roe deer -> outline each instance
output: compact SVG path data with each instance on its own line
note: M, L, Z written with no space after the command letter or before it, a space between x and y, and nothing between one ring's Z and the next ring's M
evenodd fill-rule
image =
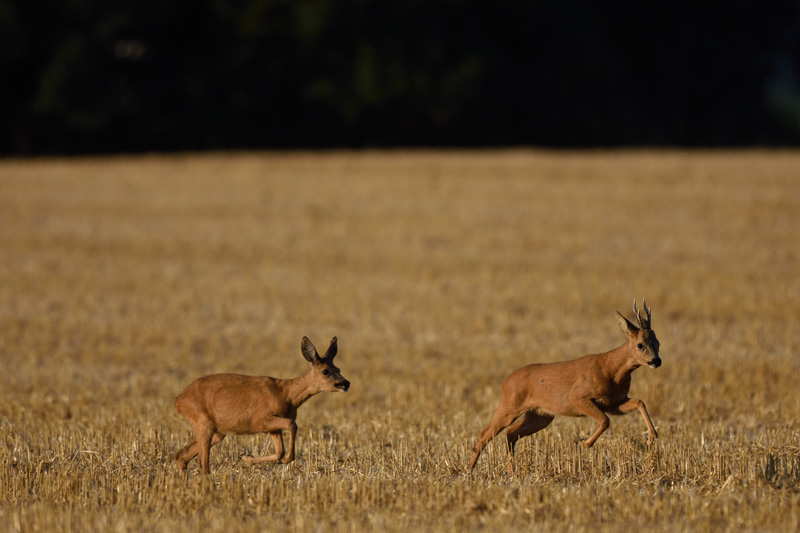
M530 364L511 373L504 381L501 388L501 400L488 426L481 432L469 465L473 470L481 452L490 440L507 427L508 471L513 472L513 455L516 441L525 436L533 434L547 427L557 415L580 417L589 415L599 423L597 430L580 444L589 449L610 424L607 414L622 415L635 410L639 411L648 429L648 446L658 437L643 401L628 397L632 371L644 364L654 369L660 367L659 348L660 344L651 328L651 311L643 300L646 318L642 317L634 299L633 310L638 323L638 328L617 311L616 316L620 328L628 337L628 341L618 348L604 353L587 355L573 360L544 364Z
M272 437L276 453L262 457L243 456L242 460L250 464L281 461L286 464L294 460L297 410L306 400L321 392L348 391L350 384L340 373L333 360L337 353L337 337L332 339L324 357L319 356L314 346L307 337L303 337L301 347L302 354L312 367L304 374L293 379L279 379L266 376L251 376L235 374L216 374L199 378L188 386L175 400L175 408L192 426L195 436L188 444L175 455L180 471L185 471L187 463L199 454L201 472L208 474L210 447L222 441L229 434L244 434L267 433ZM282 435L283 429L289 432L288 453L284 454Z

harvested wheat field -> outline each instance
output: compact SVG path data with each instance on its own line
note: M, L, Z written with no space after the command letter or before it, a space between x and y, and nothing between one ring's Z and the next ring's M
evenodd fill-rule
M747 530L790 531L800 525L800 152L550 152L510 151L283 153L223 154L0 161L0 522L6 531L495 531ZM624 341L614 316L617 309L630 318L634 296L649 303L664 365L635 371L630 395L644 400L660 436L651 448L639 413L617 418L590 450L575 445L598 427L592 419L559 417L545 430L518 442L514 474L507 474L503 435L490 442L471 475L467 467L473 445L497 406L504 376L527 363L559 361L614 348ZM194 378L219 371L293 378L309 368L299 348L305 334L322 350L338 336L337 366L352 385L347 393L319 393L298 410L297 460L289 464L246 465L239 456L270 454L272 443L262 435L230 437L212 449L210 476L203 476L195 459L182 477L172 457L191 438L191 427L175 412L174 399Z

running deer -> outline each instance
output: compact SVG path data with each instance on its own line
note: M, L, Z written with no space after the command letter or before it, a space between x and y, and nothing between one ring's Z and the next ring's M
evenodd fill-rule
M628 397L632 371L644 365L654 368L660 367L659 348L660 344L651 328L651 311L643 300L646 318L642 317L634 298L633 309L638 327L616 311L616 317L620 328L629 340L616 349L604 353L587 355L573 360L544 364L529 364L510 374L503 383L501 389L501 400L488 426L481 432L469 465L473 470L481 452L490 440L507 427L508 473L513 472L513 457L515 444L521 438L535 433L547 427L557 415L578 417L589 416L599 423L597 430L580 444L589 449L610 425L608 414L622 415L638 409L648 429L648 445L652 444L658 436L642 400Z
M215 374L199 378L188 386L175 400L176 410L187 420L194 430L194 438L175 455L180 471L185 471L187 463L199 454L201 472L208 474L210 447L222 441L228 434L245 434L268 433L274 442L275 454L262 457L243 456L242 460L250 464L280 461L285 464L294 460L297 410L308 399L321 392L348 391L350 384L333 363L337 350L337 337L332 339L324 357L320 357L312 343L307 337L303 337L301 345L302 354L312 366L306 373L293 379L279 379L266 376L252 376L236 374ZM282 434L284 430L289 433L288 453L284 454Z

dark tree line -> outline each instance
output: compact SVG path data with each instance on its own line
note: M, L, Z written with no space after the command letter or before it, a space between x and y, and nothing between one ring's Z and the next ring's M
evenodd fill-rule
M1 154L24 154L248 148L401 146L727 146L800 144L800 2L793 0L652 3L579 1L339 0L0 0L0 110L2 121Z

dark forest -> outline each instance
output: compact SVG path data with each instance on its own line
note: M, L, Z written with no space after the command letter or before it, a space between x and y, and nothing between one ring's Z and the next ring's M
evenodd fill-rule
M399 2L366 0L118 0L0 0L0 112L2 116L0 155L79 154L152 151L305 148L542 146L557 147L675 146L684 147L798 146L800 137L800 4L796 1L655 3L417 0Z

